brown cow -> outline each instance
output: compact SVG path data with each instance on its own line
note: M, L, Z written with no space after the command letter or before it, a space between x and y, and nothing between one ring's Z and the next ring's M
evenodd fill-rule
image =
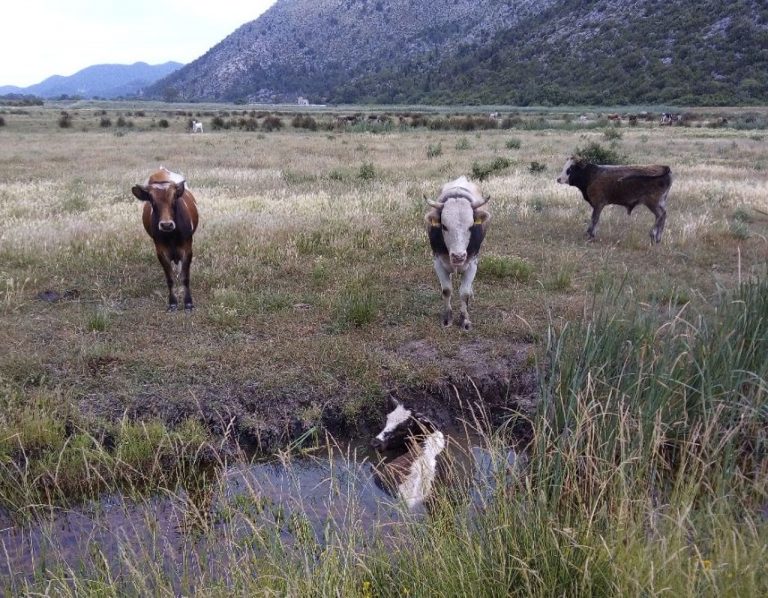
M152 174L144 185L136 185L131 189L134 196L145 203L142 217L144 228L154 242L158 259L163 267L169 292L168 301L168 311L176 311L178 302L174 292L172 264L181 264L181 280L184 287L184 306L187 311L194 308L189 285L193 235L198 225L198 213L193 195L186 187L184 177L169 171L162 166Z

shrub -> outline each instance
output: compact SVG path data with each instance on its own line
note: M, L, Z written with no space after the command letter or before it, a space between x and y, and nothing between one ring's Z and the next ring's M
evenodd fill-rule
M364 162L360 167L358 174L358 178L362 180L367 181L374 179L376 176L374 165L372 163Z
M283 127L283 123L280 117L274 115L270 115L265 117L261 125L261 130L268 132L279 130Z
M546 165L537 161L531 161L529 168L529 172L535 174L546 171Z
M255 118L251 117L246 119L241 119L239 123L240 128L244 129L245 131L252 132L257 131L259 127L258 122Z
M5 126L5 121L4 117L0 116L0 127Z
M441 142L437 144L430 144L427 149L427 158L433 158L442 155L442 147Z
M521 140L517 138L513 138L506 141L505 146L508 149L520 149L521 145Z
M159 120L158 125L161 128L168 128L169 126L169 122L168 120L163 118Z
M221 116L214 116L211 121L211 130L218 130L222 129L227 128L227 126L224 120Z
M622 135L621 131L616 128L609 128L604 131L604 135L605 139L612 141L621 139Z
M456 142L455 149L458 150L466 150L471 149L471 145L469 141L466 137L463 137Z
M100 126L103 128L108 128L112 126L112 120L107 117L102 117L100 120Z
M70 128L72 125L72 119L71 115L66 112L62 112L58 122L59 127L64 128Z
M307 129L313 131L317 130L318 126L316 120L312 116L306 115L296 115L291 122L292 127L296 128L300 128Z
M493 174L509 167L511 163L509 159L503 157L499 157L488 163L482 164L478 162L474 162L472 168L472 177L481 181L486 179Z
M617 151L614 147L606 148L602 146L597 142L591 142L583 148L576 148L575 155L589 162L596 164L620 164L626 162L626 156Z

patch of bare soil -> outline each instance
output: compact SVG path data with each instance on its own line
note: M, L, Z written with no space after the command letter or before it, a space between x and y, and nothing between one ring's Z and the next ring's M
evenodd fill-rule
M190 418L200 419L215 434L262 452L274 452L313 429L321 434L327 432L339 439L366 438L378 432L390 407L387 397L363 399L352 389L329 396L322 389L307 387L283 388L264 388L257 380L240 384L223 385L192 381L184 386L147 385L137 396L107 396L97 393L80 397L82 413L113 420L126 416L131 419L159 419L172 426ZM413 340L393 349L377 349L377 358L381 363L382 386L389 389L389 395L428 415L438 424L447 428L455 427L461 419L472 421L473 414L485 416L492 425L499 425L515 414L529 416L534 412L537 393L537 373L533 356L534 344L521 341L501 343L497 340L468 339L451 350L441 349L426 340ZM410 385L390 379L394 366L400 371L409 369L420 374L417 379L430 381ZM526 424L521 421L514 432L518 436L526 436Z

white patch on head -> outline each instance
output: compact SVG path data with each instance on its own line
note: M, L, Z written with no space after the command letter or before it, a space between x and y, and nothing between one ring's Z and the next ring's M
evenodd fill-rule
M384 429L375 438L383 442L385 439L387 434L390 433L400 425L406 422L411 416L413 413L402 405L398 405L394 410L387 415L387 417Z
M437 469L437 456L445 449L445 438L442 432L436 431L427 436L421 445L419 455L415 458L406 477L398 486L398 494L406 503L408 508L412 509L424 502L431 492Z
M573 158L569 158L566 162L561 173L557 178L557 182L563 184L569 184L569 180L570 176L567 170L572 167L575 162L574 162Z
M441 221L443 238L450 256L466 256L467 249L470 239L470 230L474 222L474 212L468 199L457 197L446 199L441 212Z

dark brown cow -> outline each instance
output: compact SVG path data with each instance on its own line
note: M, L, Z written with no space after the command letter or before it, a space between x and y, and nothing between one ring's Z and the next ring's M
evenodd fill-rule
M145 185L135 185L132 190L133 195L145 203L142 218L145 229L154 242L158 259L163 267L169 292L168 301L168 311L176 311L178 302L174 292L172 264L181 264L181 280L184 287L184 306L186 310L193 310L193 304L190 288L190 268L193 254L192 249L193 236L198 227L198 213L193 195L186 187L184 177L162 167L151 174Z
M580 190L583 197L593 209L591 221L587 234L590 240L594 239L601 211L607 205L619 205L625 207L630 214L637 205L645 205L656 217L655 223L650 232L651 240L656 243L660 242L666 219L666 206L668 194L672 183L671 169L665 165L617 166L592 164L576 155L567 160L557 182L573 186Z

